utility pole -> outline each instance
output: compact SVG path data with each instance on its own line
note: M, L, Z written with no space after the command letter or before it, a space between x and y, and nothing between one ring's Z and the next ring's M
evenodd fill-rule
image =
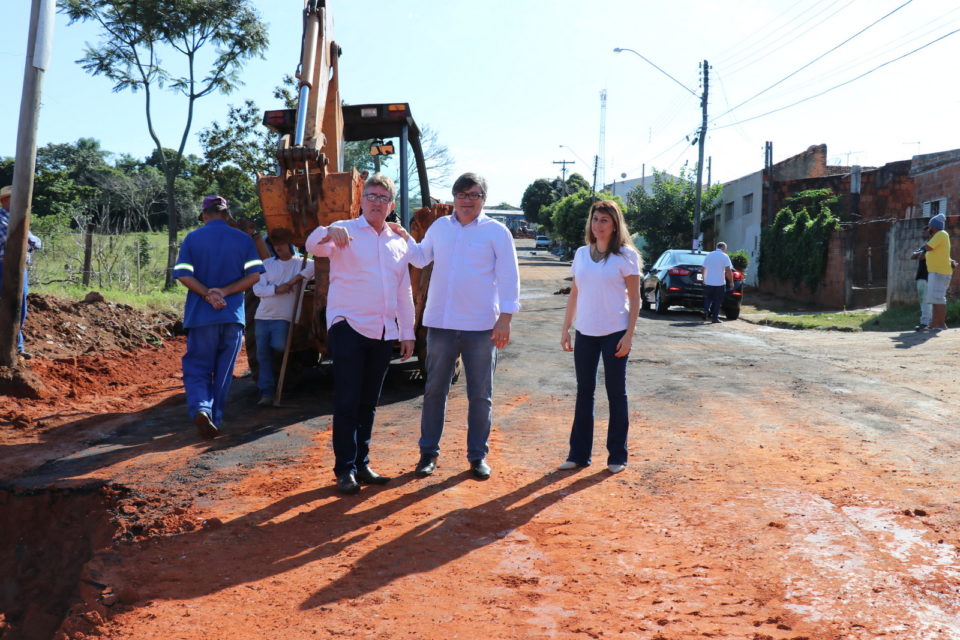
M701 249L699 236L700 230L702 195L702 185L704 152L707 129L708 93L709 85L709 68L708 61L704 60L702 64L703 80L703 92L701 97L702 123L698 137L699 149L698 154L697 177L694 214L692 248L695 252Z
M599 154L595 158L593 176L592 192L595 196L597 189L598 170L599 158Z
M564 187L564 194L566 195L567 184L566 180L567 164L574 164L574 161L560 160L562 161L553 161L553 164L557 164L562 165L561 171L562 175L562 180Z
M19 331L22 306L23 279L25 275L26 251L36 160L36 134L41 98L42 81L50 56L56 4L55 0L33 0L31 11L18 130L10 216L3 268L3 287L0 293L0 366L12 367L16 364L17 338Z

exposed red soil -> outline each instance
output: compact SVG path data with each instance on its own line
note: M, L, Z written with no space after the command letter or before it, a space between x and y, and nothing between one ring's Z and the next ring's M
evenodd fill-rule
M0 410L0 446L43 441L45 432L68 423L78 426L84 419L109 414L132 415L179 393L180 360L185 344L184 338L175 336L179 328L178 319L172 314L147 314L125 305L103 301L71 302L32 293L29 297L30 308L24 331L27 350L34 356L28 360L21 360L20 369L39 382L37 398L14 394L5 395Z

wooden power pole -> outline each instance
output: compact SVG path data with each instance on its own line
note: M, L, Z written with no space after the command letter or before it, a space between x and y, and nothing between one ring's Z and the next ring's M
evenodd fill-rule
M707 132L708 96L709 78L709 68L707 60L703 60L703 92L701 97L702 123L699 133L698 140L699 145L697 171L697 177L695 197L692 249L696 251L701 249L700 242L700 232L702 197L702 186L705 140Z
M56 0L33 0L32 4L18 130L9 226L3 266L3 287L0 293L0 366L15 366L17 356L16 347L22 304L23 279L25 275L26 252L36 159L36 133L39 116L42 81L49 60L52 43L52 33L55 17Z

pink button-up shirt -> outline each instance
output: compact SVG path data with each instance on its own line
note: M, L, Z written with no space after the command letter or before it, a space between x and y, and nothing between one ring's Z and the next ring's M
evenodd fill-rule
M329 288L326 315L328 328L338 320L345 319L354 330L370 339L401 340L414 340L415 316L408 267L408 250L406 242L387 226L378 234L361 215L353 220L339 221L334 224L347 230L352 239L346 247L340 249L331 241L320 243L327 235L327 228L322 226L312 232L305 243L306 250L316 256L330 258Z

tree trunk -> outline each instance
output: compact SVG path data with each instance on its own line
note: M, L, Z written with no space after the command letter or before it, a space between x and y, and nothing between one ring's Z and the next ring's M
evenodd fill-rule
M164 288L167 290L174 288L174 282L172 274L178 253L177 234L178 236L178 214L175 195L175 168L168 165L165 168L166 197L167 201L166 203L168 218L168 254Z

